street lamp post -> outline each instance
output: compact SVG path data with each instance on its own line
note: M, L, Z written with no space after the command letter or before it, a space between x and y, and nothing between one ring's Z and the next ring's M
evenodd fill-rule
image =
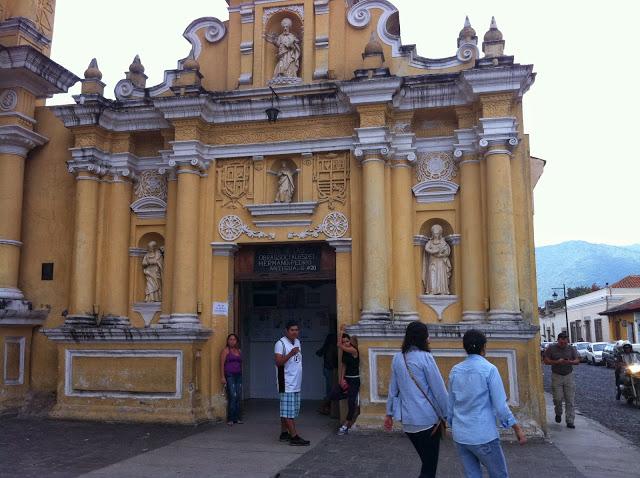
M554 291L558 290L562 290L563 294L565 314L567 333L569 337L569 342L572 343L573 341L572 342L571 332L569 327L568 312L567 297L566 290L566 286L564 283L562 288L552 288L553 292L552 296L554 299L554 301L557 300L558 296L557 292Z

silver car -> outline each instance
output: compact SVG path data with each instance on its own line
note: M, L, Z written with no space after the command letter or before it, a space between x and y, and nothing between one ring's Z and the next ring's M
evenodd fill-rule
M576 348L578 352L580 359L581 362L586 362L587 360L587 354L588 346L591 344L588 342L577 342L573 344Z

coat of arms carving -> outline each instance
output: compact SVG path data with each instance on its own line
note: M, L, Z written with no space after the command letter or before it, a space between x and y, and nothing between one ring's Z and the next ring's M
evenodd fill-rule
M335 209L335 203L345 204L347 195L350 170L349 160L347 156L333 153L317 157L314 163L313 179L316 183L318 198L319 203L327 202L330 210Z
M218 191L224 198L223 207L227 207L234 209L238 207L241 199L251 195L252 183L251 178L252 168L249 160L240 160L238 161L224 161L219 163L218 172Z

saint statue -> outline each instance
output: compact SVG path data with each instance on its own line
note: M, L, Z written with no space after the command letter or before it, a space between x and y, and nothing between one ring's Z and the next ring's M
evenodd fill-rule
M274 203L291 203L292 201L295 190L293 176L295 172L288 169L285 163L283 163L279 172L276 173L278 178L278 188Z
M265 39L270 43L274 44L278 48L276 66L274 72L274 79L279 77L290 78L297 78L300 65L301 52L300 41L295 34L290 31L293 24L291 18L284 18L281 23L282 29L282 33L278 35L271 33L265 34Z
M450 295L449 284L452 268L449 257L451 252L450 246L443 237L443 227L435 223L431 229L432 236L425 245L425 253L422 276L424 289L427 295Z
M147 252L143 258L142 263L143 271L146 279L145 294L145 302L161 302L162 298L162 285L163 263L163 253L161 249L157 247L157 243L154 241L149 241Z

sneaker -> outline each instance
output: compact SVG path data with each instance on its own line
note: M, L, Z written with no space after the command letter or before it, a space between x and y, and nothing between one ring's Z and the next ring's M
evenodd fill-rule
M567 423L567 428L571 429L575 429L575 425L572 423Z
M349 429L344 425L340 427L337 433L337 435L347 435L349 431Z
M561 423L562 419L561 415L556 415L555 418L555 422L557 423Z
M279 437L279 441L283 442L290 441L291 439L289 432L285 431L283 433L282 431Z
M305 440L298 435L295 435L297 436L291 438L289 442L291 446L309 446L311 441Z

